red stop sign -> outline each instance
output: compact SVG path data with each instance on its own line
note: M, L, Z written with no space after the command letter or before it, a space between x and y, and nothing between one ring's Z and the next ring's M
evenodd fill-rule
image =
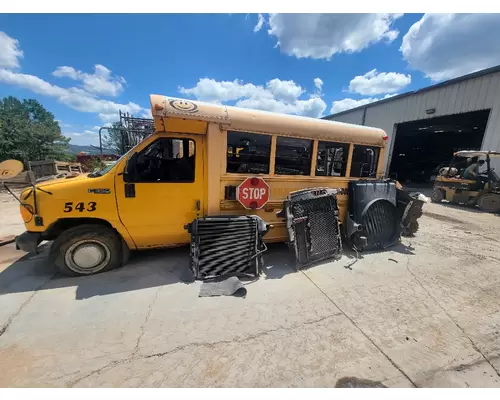
M268 185L262 178L258 177L249 177L242 182L237 188L236 195L238 201L247 209L261 209L269 201L270 193L270 189Z

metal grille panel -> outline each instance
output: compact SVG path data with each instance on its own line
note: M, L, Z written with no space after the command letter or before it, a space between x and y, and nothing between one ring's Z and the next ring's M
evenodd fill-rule
M208 217L193 221L188 228L191 234L191 269L195 277L199 279L205 279L225 275L231 275L242 276L246 275L257 276L262 266L262 258L260 254L262 243L259 232L257 219L250 217Z
M287 227L289 231L290 240L290 244L295 253L297 265L300 268L328 258L339 258L341 254L342 249L338 216L338 210L335 191L330 189L311 189L308 190L292 193L286 203L287 215Z

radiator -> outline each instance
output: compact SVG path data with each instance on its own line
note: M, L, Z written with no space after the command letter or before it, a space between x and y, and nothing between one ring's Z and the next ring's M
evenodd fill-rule
M367 239L367 244L366 249L385 248L390 246L399 241L399 236L400 232L399 227L399 217L395 206L390 202L386 200L378 200L370 205L362 217L362 223Z
M396 187L394 182L383 180L361 180L349 182L349 208L348 217L346 223L346 236L359 250L364 249L369 250L386 248L399 242L400 238L400 217L396 205Z
M339 259L342 254L342 246L338 214L338 209L335 189L317 188L303 190L291 193L285 203L287 226L289 237L289 244L295 255L297 268L302 268L324 259Z
M188 231L191 235L191 261L190 268L196 279L207 279L225 275L240 276L259 276L263 263L262 254L265 248L261 238L268 228L258 216L239 216L237 217L208 217L197 219L187 226Z

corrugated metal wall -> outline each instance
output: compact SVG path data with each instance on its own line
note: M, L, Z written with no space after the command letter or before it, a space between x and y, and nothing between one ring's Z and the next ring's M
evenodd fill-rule
M343 114L341 114L333 120L345 123L355 124L362 125L364 109L359 109Z
M386 152L385 166L387 170L388 161L392 155L395 136L395 124L447 115L487 109L491 109L490 115L483 142L483 149L500 151L500 72L496 72L425 91L379 104L367 105L364 125L377 127L385 130L389 137L389 147L390 151ZM333 120L358 124L362 124L363 109L358 109L329 118ZM425 110L436 108L435 113L428 115ZM499 165L495 165L496 169L500 169L500 160L496 160Z

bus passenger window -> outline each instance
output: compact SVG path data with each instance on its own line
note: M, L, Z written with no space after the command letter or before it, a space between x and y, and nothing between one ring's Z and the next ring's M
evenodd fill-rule
M376 147L364 146L358 145L354 145L350 175L352 177L376 177L376 172L378 163L379 153L380 148Z
M320 141L318 144L316 171L316 176L346 176L346 170L349 146L348 144L329 142L324 142Z
M133 182L195 182L195 144L193 140L185 139L162 138L155 141L138 155L136 165L136 176Z
M275 168L275 174L280 175L310 175L312 152L312 140L283 137L277 137Z
M271 136L251 133L227 131L227 173L258 174L269 174L271 143Z

